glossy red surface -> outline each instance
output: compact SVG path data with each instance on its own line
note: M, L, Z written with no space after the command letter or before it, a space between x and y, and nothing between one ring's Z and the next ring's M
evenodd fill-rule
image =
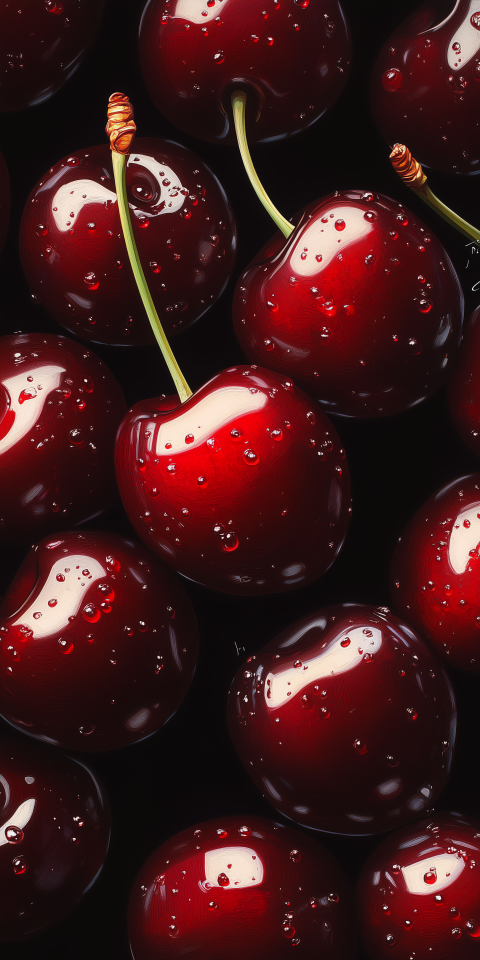
M138 545L109 533L62 534L56 539L46 539L31 549L8 591L0 608L0 714L23 732L70 750L110 750L139 741L160 729L182 703L192 680L198 653L198 630L193 608L179 580Z
M473 312L466 326L462 344L454 370L448 382L448 393L450 413L456 427L465 442L476 455L480 457L480 306Z
M384 608L346 604L323 609L294 623L244 663L233 680L228 703L228 720L231 737L244 765L263 795L284 815L304 826L335 833L367 835L390 830L416 817L434 802L449 775L456 734L456 707L451 685L439 662L414 632Z
M93 517L112 503L116 495L113 460L115 434L126 407L120 386L103 362L84 347L63 337L49 334L19 334L0 338L0 541L29 543L47 534Z
M58 162L32 191L26 205L20 228L20 252L24 270L32 292L59 323L83 339L110 344L142 344L155 341L132 273L121 228L109 146L105 144L78 152ZM139 138L134 141L126 169L127 190L136 244L151 294L165 330L169 336L193 324L221 294L233 269L236 247L236 230L233 214L220 183L195 153L173 142Z
M248 359L292 377L299 386L318 399L328 411L349 416L384 416L405 410L432 394L446 378L459 345L463 313L463 295L455 269L442 245L417 218L398 203L382 195L343 190L310 204L296 219L297 227L287 241L279 231L242 275L236 287L233 306L233 319L236 336Z
M234 817L229 816L194 826L173 837L155 851L140 871L132 891L129 908L129 937L134 960L174 960L187 955L195 960L282 960L291 956L293 946L295 956L307 960L317 956L323 960L353 960L356 950L356 936L350 893L343 875L333 858L316 842L298 831L256 816Z
M17 941L39 933L57 923L70 912L96 880L105 860L110 836L110 814L108 802L101 787L91 772L81 763L43 746L18 739L1 738L0 743L0 941Z
M362 939L372 960L386 960L393 956L403 960L431 960L474 960L479 954L480 919L480 821L459 814L441 813L395 833L385 840L372 855L362 871L357 891L358 918Z
M21 4L2 2L0 14L0 111L20 110L40 103L52 96L75 71L85 56L94 38L100 22L104 4L103 0L29 0Z
M8 169L3 157L0 153L0 253L3 248L7 234L10 212L10 189Z
M480 172L480 146L477 123L480 104L480 9L476 0L443 0L439 3L429 0L407 18L385 44L375 64L371 87L371 104L378 128L389 145L399 142L407 145L416 159L422 164L447 173L468 174Z
M182 405L158 398L137 403L124 418L117 437L116 464L118 485L129 519L145 543L180 573L215 590L242 595L273 593L303 586L320 576L331 564L342 546L350 516L350 483L345 455L333 426L319 408L312 409L312 400L277 374L254 367L232 367L214 377Z
M480 572L479 564L480 538L480 474L475 473L452 481L435 494L421 507L399 539L392 562L391 575L391 594L394 608L419 630L424 638L448 663L467 670L480 672Z
M147 0L140 25L139 52L145 85L156 106L175 126L200 138L222 143L236 142L230 100L232 91L239 88L248 90L247 132L250 142L280 139L309 128L338 97L348 78L351 52L350 36L339 0L284 0L267 5L261 0L173 0L166 7L163 0Z

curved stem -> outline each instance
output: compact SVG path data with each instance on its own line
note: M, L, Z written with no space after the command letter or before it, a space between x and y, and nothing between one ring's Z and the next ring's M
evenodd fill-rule
M191 396L192 392L183 376L168 342L151 296L141 264L133 233L126 191L126 156L112 150L112 161L119 212L123 233L132 270L149 320L156 339L172 377L181 402L185 401Z
M470 224L445 205L430 189L426 182L417 192L424 201L444 219L466 237L476 243L480 243L480 230Z
M294 230L293 225L287 221L272 203L261 183L255 170L251 157L246 137L245 118L246 95L241 91L237 91L232 94L232 107L236 134L240 152L245 169L252 185L258 197L278 228L287 239Z

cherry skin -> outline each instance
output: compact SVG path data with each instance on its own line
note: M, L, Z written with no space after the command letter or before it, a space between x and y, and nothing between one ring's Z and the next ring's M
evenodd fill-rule
M90 47L99 26L104 4L101 0L40 0L23 4L20 10L17 4L6 3L2 4L0 48L1 77L0 86L0 111L11 111L23 109L40 103L52 96L76 70Z
M3 157L0 153L0 252L2 251L6 239L8 228L10 212L10 187L8 169Z
M154 339L130 266L120 223L109 145L105 144L78 152L53 166L31 193L24 210L20 230L20 250L23 267L33 294L38 297L55 320L83 339L108 344L146 344ZM236 247L236 229L230 205L218 180L196 155L180 145L167 141L137 138L126 167L127 192L136 243L149 288L166 333L169 337L194 323L221 294L233 269Z
M108 802L101 787L93 775L84 765L49 748L20 739L1 738L0 743L0 893L0 941L16 941L39 934L64 918L82 898L100 873L107 853L110 834L110 814Z
M348 886L336 862L318 843L298 831L259 817L228 817L193 826L168 840L154 852L139 873L131 894L128 918L130 944L134 960L175 960L188 955L193 960L246 960L288 960L295 946L295 956L305 960L321 956L322 960L354 960L356 937Z
M306 392L316 397L329 412L356 417L383 416L403 411L433 393L445 380L459 345L463 315L463 296L458 277L444 248L409 211L389 198L359 191L342 191L310 204L296 219L297 226L287 241L279 231L251 263L237 283L233 306L233 324L238 341L248 359L292 377Z
M390 146L397 142L406 144L419 163L447 173L471 174L480 172L480 146L476 124L480 107L480 10L469 0L454 0L441 4L429 0L397 29L384 46L376 62L371 82L371 102L375 120L382 135Z
M80 345L63 337L46 334L9 335L0 339L0 541L30 543L47 534L93 517L112 503L116 494L113 460L115 434L126 407L120 386L100 359Z
M109 750L136 742L159 730L183 702L193 676L198 655L198 630L192 606L179 580L138 545L108 533L63 533L33 546L13 581L0 608L0 714L21 731L69 750Z
M476 455L480 457L480 382L479 371L480 349L480 306L472 314L465 328L461 348L451 376L448 382L448 397L451 416L456 428L465 442Z
M147 90L158 108L173 124L188 133L206 140L222 143L235 143L235 135L230 102L231 93L240 87L248 90L250 106L247 131L250 142L277 140L304 130L317 120L339 96L347 80L351 53L350 35L339 0L283 0L266 6L262 0L211 0L202 5L195 0L172 0L168 7L160 0L147 0L141 20L139 39L140 60Z
M418 960L469 960L478 957L480 930L480 821L454 813L441 813L391 834L375 851L362 871L357 890L358 919L362 938L371 960L386 960L393 956Z
M450 770L456 734L456 706L450 683L438 660L411 629L385 609L347 603L318 611L293 624L250 658L236 674L229 694L228 723L234 746L256 785L280 813L308 828L342 834L369 835L393 829L417 817L442 791Z
M238 595L267 594L297 588L319 577L333 562L343 543L350 515L350 485L345 455L333 426L319 408L313 412L311 399L277 374L254 367L233 367L217 375L181 405L173 399L155 398L135 404L123 420L117 436L116 463L118 486L129 519L146 545L183 575L215 590Z

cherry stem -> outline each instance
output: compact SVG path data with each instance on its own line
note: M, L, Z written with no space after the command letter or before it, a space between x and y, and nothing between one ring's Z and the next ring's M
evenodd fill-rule
M251 183L259 199L273 220L278 229L288 238L294 229L293 225L286 220L274 205L268 196L261 183L254 167L247 142L245 122L246 106L246 94L241 91L237 91L232 94L231 100L237 141L244 166Z

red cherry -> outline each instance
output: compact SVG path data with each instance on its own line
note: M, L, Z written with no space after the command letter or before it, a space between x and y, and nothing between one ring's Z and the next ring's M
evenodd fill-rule
M130 520L146 544L180 573L211 588L229 593L247 595L271 593L300 587L319 577L332 563L343 543L350 514L350 491L348 469L339 438L325 414L301 391L277 374L254 367L233 367L217 375L180 406L176 400L151 399L135 404L124 419L117 437L116 466L119 489Z
M84 339L108 344L145 344L154 340L133 276L121 229L109 146L104 145L77 152L56 164L34 188L26 204L20 228L20 250L25 274L32 290L57 322ZM177 144L161 140L137 138L126 163L127 192L137 246L150 291L166 332L170 336L193 324L221 294L233 269L236 246L236 229L230 205L218 180L195 154Z
M42 745L33 745L24 740L1 738L0 743L0 891L0 941L16 941L38 934L62 920L80 900L94 882L102 868L108 848L110 831L110 815L108 803L102 789L92 774L85 766Z
M480 930L480 821L452 813L443 813L394 833L377 848L363 869L357 891L358 916L362 939L371 960L390 960L391 956L422 958L432 956L439 960L471 960L478 957Z
M191 827L167 841L153 853L140 872L131 894L128 919L131 950L134 960L174 960L187 955L194 960L225 960L287 960L295 946L295 956L305 960L318 956L325 960L351 960L355 955L356 939L348 887L336 862L320 845L300 832L258 817L229 817Z
M224 143L235 142L230 101L232 90L246 87L252 105L251 118L247 127L250 142L279 139L309 128L337 98L347 81L351 51L350 36L339 0L284 0L267 5L261 0L216 0L199 5L174 0L166 7L162 0L147 0L140 25L139 44L140 62L148 91L158 109L178 128L203 139Z
M10 189L8 169L3 157L0 153L0 253L3 248L7 234L10 212Z
M287 241L279 231L252 262L238 282L233 303L234 331L248 359L292 377L304 390L316 397L329 412L361 417L382 416L403 411L433 393L445 380L459 345L463 313L463 296L456 272L444 248L413 214L387 197L354 191L342 191L310 204L298 218L298 225Z
M412 630L385 609L347 603L316 612L290 626L245 663L234 678L229 696L228 719L231 737L245 767L263 794L284 816L313 829L353 835L368 835L389 830L413 819L433 802L444 786L449 773L455 740L456 712L454 696L447 675L426 646Z
M476 455L480 457L480 390L479 367L480 345L480 307L478 307L471 316L466 326L458 359L448 383L448 392L450 412L455 426L465 442Z
M0 339L0 540L11 542L29 542L51 532L93 517L111 504L115 496L113 452L116 429L126 407L122 392L116 380L100 359L80 345L63 337L46 334L9 335Z

